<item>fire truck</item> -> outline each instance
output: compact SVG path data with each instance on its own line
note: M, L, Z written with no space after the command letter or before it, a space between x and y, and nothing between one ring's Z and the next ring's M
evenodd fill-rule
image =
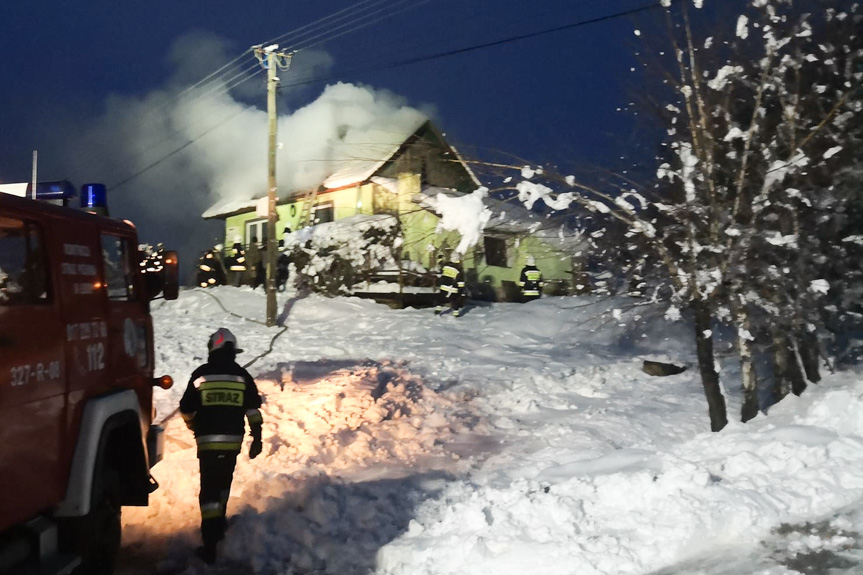
M104 186L89 184L80 192L86 211L68 206L76 190L67 185L39 190L27 189L22 197L0 192L0 573L110 573L120 544L121 506L144 506L157 485L149 470L162 458L163 430L154 424L153 386L171 387L171 376L154 377L154 347L150 303L154 298L176 299L178 292L177 253L165 252L164 270L157 282L142 273L134 224L91 212L104 212Z

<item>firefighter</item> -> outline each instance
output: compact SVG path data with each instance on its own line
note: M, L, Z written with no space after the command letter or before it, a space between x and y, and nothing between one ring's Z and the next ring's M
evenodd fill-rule
M464 303L465 291L465 286L464 275L461 264L461 258L459 253L453 252L448 263L442 267L438 281L439 287L439 298L438 303L435 309L435 316L443 313L445 304L448 302L452 312L453 317L459 317Z
M234 287L238 287L242 285L245 278L245 274L247 269L245 251L244 251L240 242L235 242L233 245L233 250L234 254L229 268L232 278L232 284Z
M206 251L203 256L198 261L197 282L200 287L212 287L226 284L225 275L222 262L220 260L220 255L216 247Z
M277 290L281 292L285 291L287 287L287 282L289 278L289 273L290 259L286 251L280 250L277 261L277 269L276 280ZM282 240L280 240L280 248L282 244Z
M257 237L253 236L247 250L246 257L247 268L245 273L246 283L255 289L262 283L263 269L263 262L262 251L258 245Z
M157 294L162 291L165 282L164 269L164 244L158 243L155 249L148 245L140 253L142 258L139 264L143 273L150 293Z
M537 268L535 258L531 255L526 256L526 264L521 271L517 284L521 289L521 298L522 302L532 301L541 297L544 284L541 271Z
M252 460L262 452L262 417L259 409L262 403L254 380L250 374L234 360L239 352L235 336L226 328L219 328L208 340L208 361L194 371L180 403L180 411L186 424L194 432L200 468L200 491L201 531L203 546L198 548L197 555L208 564L215 561L218 543L223 539L226 528L226 510L237 456L240 452L245 430L244 417L248 419L252 438L249 455Z

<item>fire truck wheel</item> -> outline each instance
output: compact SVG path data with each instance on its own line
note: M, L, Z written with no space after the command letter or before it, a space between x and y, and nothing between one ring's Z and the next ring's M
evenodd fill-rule
M113 572L115 560L120 547L121 535L120 481L117 470L105 464L94 479L93 498L90 512L69 526L73 549L81 556L82 562L74 575L109 575Z

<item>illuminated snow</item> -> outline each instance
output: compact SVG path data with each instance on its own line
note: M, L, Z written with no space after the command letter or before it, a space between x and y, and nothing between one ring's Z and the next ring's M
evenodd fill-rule
M791 573L781 561L788 549L838 551L862 524L856 503L863 495L863 380L853 373L828 374L800 398L792 396L746 425L733 422L740 405L738 364L733 357L720 358L732 423L720 434L710 434L688 321L664 322L661 310L631 308L632 300L602 301L585 298L547 298L531 303L472 306L462 318L434 317L429 309L394 309L362 299L310 297L298 300L290 293L278 295L288 330L275 340L272 352L249 367L265 397L264 453L254 461L240 455L229 510L231 524L215 572L413 575L482 574ZM207 573L203 566L189 559L198 542L197 467L191 435L176 417L168 420L169 454L152 472L161 485L148 508L126 508L120 573L161 572ZM174 410L188 374L203 359L207 335L220 325L232 329L246 351L239 360L247 363L266 351L278 330L227 313L210 295L216 295L229 311L261 322L265 308L261 290L223 287L207 292L183 291L179 300L155 305L157 373L171 373L179 383L167 393L157 389L160 418ZM664 378L650 377L639 369L645 357L689 366L683 374ZM825 522L823 538L801 524L809 520ZM782 523L802 525L785 536L772 532Z

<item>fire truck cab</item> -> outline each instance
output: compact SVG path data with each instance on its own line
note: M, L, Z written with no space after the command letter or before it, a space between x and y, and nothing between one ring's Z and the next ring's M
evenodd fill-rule
M136 229L131 223L67 207L0 193L0 573L110 572L120 541L120 508L124 505L147 505L149 493L157 487L149 472L162 456L162 429L153 424L153 385L170 386L170 376L154 379L154 351L150 301L158 296L175 300L178 291L177 254L166 251L165 277L150 282L140 270Z

